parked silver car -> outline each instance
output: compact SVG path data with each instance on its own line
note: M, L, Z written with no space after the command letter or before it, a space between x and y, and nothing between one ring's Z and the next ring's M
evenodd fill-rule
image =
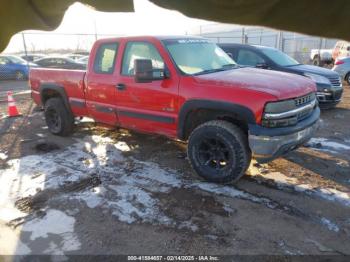
M334 66L331 70L336 71L347 84L350 85L350 57L345 57L347 58L342 58L335 61Z

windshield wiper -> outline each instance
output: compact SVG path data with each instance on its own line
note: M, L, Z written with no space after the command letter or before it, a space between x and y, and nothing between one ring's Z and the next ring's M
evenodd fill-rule
M285 67L290 67L299 65L303 65L300 63L296 64L285 65Z
M221 67L222 68L210 69L204 70L194 74L192 75L197 75L206 74L222 71L223 71L234 68L238 68L237 64L226 64Z
M196 75L207 74L221 71L225 71L227 69L223 68L218 68L216 69L209 69L198 72L193 74L194 75Z
M232 68L236 68L240 67L236 64L226 64L221 67L224 68L227 69L225 68L230 69Z

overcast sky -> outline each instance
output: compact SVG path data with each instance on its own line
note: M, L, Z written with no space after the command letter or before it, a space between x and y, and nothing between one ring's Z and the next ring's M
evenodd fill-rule
M131 13L110 13L98 12L79 3L75 3L68 9L60 26L53 32L58 33L66 33L73 34L77 33L84 34L102 34L125 35L156 35L181 34L192 33L199 30L199 25L209 24L212 22L189 18L176 11L173 11L161 8L146 0L134 0L135 12ZM44 33L35 33L39 31L30 31L25 36L28 51L32 51L49 48L77 48L75 47L89 48L95 39L94 36L71 36L55 35ZM5 52L17 52L23 50L22 34L17 34L12 39Z

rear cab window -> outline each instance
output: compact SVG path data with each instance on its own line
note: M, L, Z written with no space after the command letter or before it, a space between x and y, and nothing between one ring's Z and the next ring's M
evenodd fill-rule
M112 74L114 73L117 54L118 52L119 43L115 42L111 43L104 43L99 46L94 60L93 69L95 73L100 74Z

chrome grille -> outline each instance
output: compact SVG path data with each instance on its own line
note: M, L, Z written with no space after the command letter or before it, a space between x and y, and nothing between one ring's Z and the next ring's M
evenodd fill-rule
M315 99L315 94L313 93L309 94L308 95L296 98L294 100L296 107L298 107L308 103Z
M328 77L329 81L330 81L332 86L339 87L342 85L340 77Z

